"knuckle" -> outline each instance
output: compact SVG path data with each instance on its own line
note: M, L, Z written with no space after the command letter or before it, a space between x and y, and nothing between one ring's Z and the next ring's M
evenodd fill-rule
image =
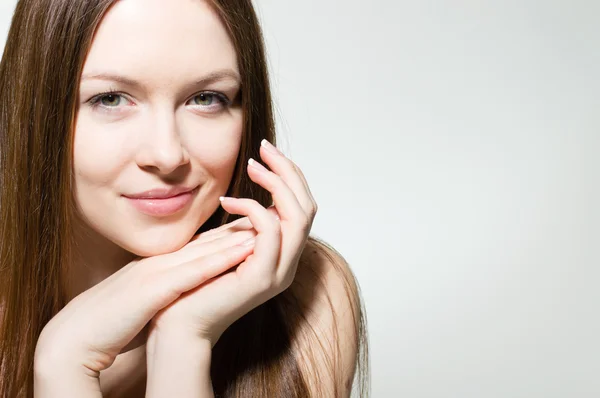
M311 227L312 222L311 217L305 214L303 214L299 216L299 218L298 223L301 229L304 230L310 229Z
M274 218L272 222L271 222L273 233L278 236L281 235L282 231L281 223L277 220L275 219Z
M170 286L157 286L152 292L152 298L159 303L158 307L161 307L176 300L183 292L182 292L174 286Z
M296 165L294 161L293 161L287 156L283 156L282 155L281 160L287 167L294 169L296 169Z
M266 293L270 292L274 289L275 283L273 276L269 274L261 273L257 273L256 276L252 282L252 289L255 295L260 296L265 295Z
M292 168L295 172L302 176L302 172L300 168L297 163L291 160L292 159L287 159L287 160Z
M287 273L277 281L277 294L278 294L286 290L290 287L294 280L294 275L289 273Z
M274 273L270 273L269 275L265 275L265 276L262 280L261 287L261 291L265 293L271 293L277 290L278 283Z
M270 292L272 291L275 285L275 284L272 278L268 277L263 277L265 278L261 278L261 280L258 284L258 288L261 293L265 293Z
M307 210L307 215L309 218L313 218L316 214L317 210L317 205L311 202L306 206Z
M161 272L152 272L150 273L143 274L135 278L135 288L148 303L156 303L157 305L161 305L165 303L169 303L181 295L182 292L176 287L171 284L165 282L165 275Z

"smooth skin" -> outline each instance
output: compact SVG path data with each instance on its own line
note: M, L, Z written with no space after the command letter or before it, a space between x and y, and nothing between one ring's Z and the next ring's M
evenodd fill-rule
M261 157L273 172L255 162L247 168L251 179L272 193L277 216L252 199L226 198L222 203L225 210L233 214L245 215L253 226L253 230L222 234L223 230L208 231L177 252L134 261L110 277L72 300L43 330L36 351L36 397L72 396L94 392L101 397L99 374L110 366L127 343L151 320L149 367L147 396L164 396L168 393L184 396L213 396L209 373L211 349L225 329L245 313L288 288L294 279L298 262L318 209L300 169L268 144L260 149ZM176 345L184 349L195 363L184 366L193 377L178 377L179 383L173 383L172 366L165 361L154 363L163 346L162 339L172 342L176 336ZM58 365L64 378L57 380L54 376ZM239 245L254 236L255 243L248 246ZM234 271L216 276L238 264Z
M34 388L36 397L141 396L146 385L146 396L212 397L209 373L212 347L231 322L289 287L307 312L296 336L312 336L311 329L322 339L294 338L290 349L306 372L308 384L330 390L328 358L341 357L341 368L347 381L353 379L356 348L354 314L342 279L329 262L336 254L306 250L306 267L297 267L318 208L302 173L293 162L268 145L260 147L260 159L246 169L250 179L273 194L273 206L266 208L247 198L218 201L229 186L237 160L243 132L243 109L234 101L240 89L236 52L225 28L209 4L201 0L131 0L115 3L101 22L84 65L74 140L74 192L82 221L78 226L76 251L69 267L68 303L43 329L36 348ZM145 215L132 208L123 196L170 185L196 186L200 187L187 209L162 219ZM244 218L194 237L196 231L219 206ZM324 358L303 363L304 354L315 350ZM226 104L210 93L222 93L233 102ZM256 240L252 246L239 245L253 236ZM315 286L310 276L317 274L322 283ZM273 171L259 170L261 161ZM311 380L311 373L326 379ZM218 79L205 79L219 71ZM117 80L105 74L129 78ZM135 384L136 393L127 392ZM339 344L341 352L331 351Z

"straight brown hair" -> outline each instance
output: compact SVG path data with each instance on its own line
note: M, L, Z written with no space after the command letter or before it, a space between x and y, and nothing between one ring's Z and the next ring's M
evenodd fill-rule
M75 203L72 186L72 147L80 77L95 32L104 15L116 0L20 0L16 7L0 67L0 152L0 397L33 397L33 365L36 342L46 323L66 305L64 266L71 257L72 231ZM309 366L302 366L290 347L296 331L307 324L301 302L291 288L247 314L228 328L214 348L211 372L216 397L308 397L310 393L308 381L318 379L315 369L322 369L322 359L307 355ZM275 144L275 128L263 37L251 0L210 0L228 30L236 50L242 80L241 99L244 112L244 132L235 171L226 196L253 198L266 207L271 203L270 193L253 183L244 172L249 157L260 158L258 151L262 138ZM357 282L339 253L320 239L310 236L298 267L310 267L310 255L317 252L325 255L343 280L347 296L352 306L355 328L353 337L358 345L355 391L362 397L368 394L368 359L365 315ZM203 232L239 218L224 211L220 206L198 232ZM345 382L340 375L338 346L335 356L325 361L340 386ZM308 285L323 283L316 269ZM316 346L325 344L314 332Z

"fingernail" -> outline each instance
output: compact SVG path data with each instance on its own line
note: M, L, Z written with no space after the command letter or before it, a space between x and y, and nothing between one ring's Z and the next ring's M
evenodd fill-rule
M271 153L276 154L281 154L281 152L274 146L268 141L265 139L264 138L261 142L261 145L266 148L265 149Z
M247 240L244 242L239 245L241 246L250 246L254 244L256 239L254 238L250 238L252 239Z
M249 165L255 168L260 171L268 171L261 163L256 161L252 158L250 158L248 162Z

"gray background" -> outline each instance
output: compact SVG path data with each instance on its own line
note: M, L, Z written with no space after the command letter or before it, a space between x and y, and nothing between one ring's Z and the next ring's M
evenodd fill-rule
M256 0L267 41L276 101L280 145L303 169L321 208L312 232L335 246L351 264L359 280L367 308L371 346L373 397L600 397L600 324L598 311L600 272L599 152L600 146L600 1L451 1L318 0L290 1ZM0 0L0 36L7 32L15 0Z

